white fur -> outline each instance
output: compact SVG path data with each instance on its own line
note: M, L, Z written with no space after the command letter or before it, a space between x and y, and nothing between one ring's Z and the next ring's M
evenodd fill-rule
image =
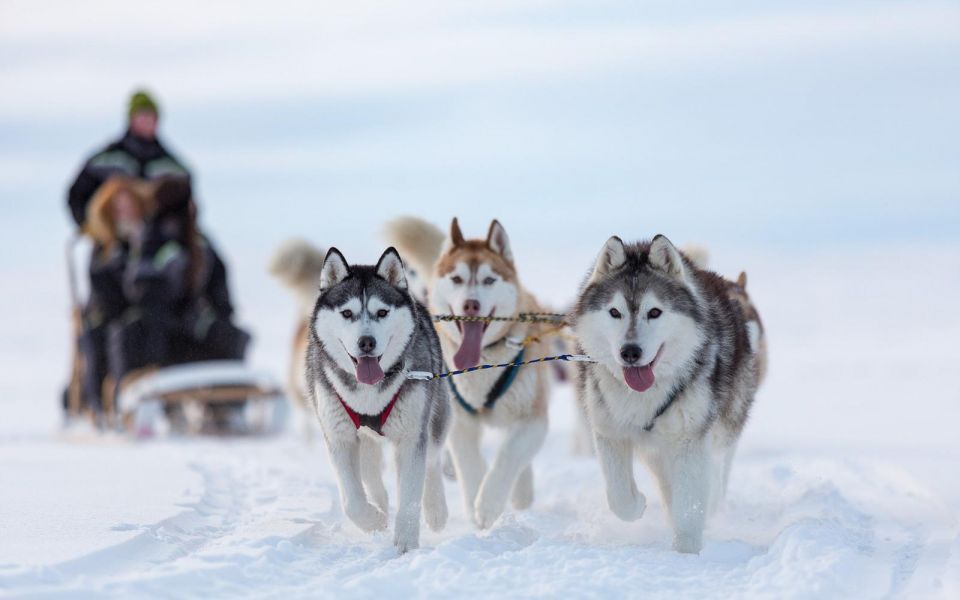
M493 410L479 415L471 415L454 401L452 426L448 444L463 494L466 512L479 528L489 528L504 511L507 500L512 497L514 508L523 509L532 505L534 493L531 461L542 446L548 427L546 410L547 372L537 368L523 368L519 373L506 394L498 400ZM450 273L434 277L430 296L432 311L440 313L462 314L465 300L479 301L481 315L513 316L522 311L538 311L538 307L519 285L506 280L487 263L480 263L473 272L465 262L458 262ZM508 334L523 337L526 328L495 322L487 326L482 339L481 361L485 363L510 362L518 351L501 342ZM455 383L466 402L478 410L483 406L487 394L502 373L498 370L485 370L458 378ZM483 430L488 427L503 429L506 435L489 468L480 451L480 440ZM506 232L498 222L493 222L487 240L489 247L510 263L514 260ZM450 363L462 340L459 327L454 323L442 323L439 328L444 355ZM538 345L527 352L532 356L544 354L542 347ZM448 238L445 248L453 247L453 241Z
M717 470L717 465L728 464L729 447L713 448L711 436L704 438L697 429L709 408L709 386L705 383L690 386L684 396L656 421L656 427L650 432L644 431L659 406L666 401L670 383L659 377L654 387L642 394L629 389L620 378L608 369L597 369L601 400L593 390L588 389L585 401L594 431L596 448L606 483L608 503L612 511L623 520L634 520L642 516L647 501L637 488L633 473L633 453L638 452L650 469L658 483L663 501L674 529L674 548L682 552L699 552L706 515L709 509L718 505L722 487L710 481L724 470Z
M543 418L518 421L510 426L489 470L484 477L476 495L474 506L476 524L483 529L491 527L504 510L508 496L518 482L518 478L522 472L529 470L531 461L542 445L547 432L547 420ZM527 495L532 496L532 491L528 486L524 488L517 488L518 504L531 504L532 498L526 500Z
M328 253L323 265L320 278L320 290L326 290L345 278L349 274L348 266L340 253L331 249Z
M665 273L682 280L685 278L686 270L680 253L675 246L671 243L669 239L662 235L658 235L652 240L649 252L649 258L651 265Z
M545 439L548 426L546 411L536 411L537 398L545 402L547 372L541 370L524 368L520 371L508 392L498 400L493 411L479 415L471 415L454 403L453 418L448 443L462 491L467 513L479 528L489 528L502 513L511 494L516 508L528 508L533 502L532 472L526 473L533 458ZM476 372L458 379L456 383L459 391L466 401L479 408L486 394L500 374L498 370ZM480 451L480 438L485 428L497 428L505 431L504 439L489 469ZM483 362L507 362L513 359L517 351L501 343L483 351L482 358ZM457 344L442 336L441 341L446 356L456 352Z
M624 264L626 260L626 255L623 242L618 236L612 236L606 242L597 259L592 273L588 281L588 284L593 282Z
M523 368L510 389L498 402L493 411L479 416L471 416L453 401L452 424L448 445L462 490L468 516L483 528L491 525L503 510L508 496L518 510L530 506L533 500L533 474L529 464L542 443L547 427L546 401L549 372L545 369ZM457 222L451 223L450 234L446 235L421 220L406 218L388 223L387 234L406 256L419 258L419 267L429 264L429 302L432 313L463 314L463 304L467 299L480 301L482 315L512 316L522 311L533 312L542 310L520 285L505 281L487 264L481 264L476 273L471 273L466 263L455 264L453 272L439 276L434 267L463 237ZM503 323L491 323L483 334L481 362L508 362L516 356L517 350L498 342L509 336L523 337L529 330L525 326L516 327ZM476 372L456 379L457 387L468 403L476 407L482 406L486 394L500 375L498 370ZM489 427L507 430L507 437L489 469L480 451L481 432ZM487 245L511 264L514 259L510 242L505 230L499 223L492 223L488 232ZM444 355L449 365L462 340L457 323L446 322L438 325ZM529 349L528 356L547 355L546 345L536 344ZM453 276L460 276L462 283L454 284ZM486 277L495 277L495 281L485 284ZM430 235L424 235L424 228L430 229Z
M389 307L375 298L370 298L364 303L359 299L353 299L333 310L321 310L317 312L314 328L318 338L324 341L327 352L341 369L351 373L356 369L353 360L358 354L358 340L364 336L372 336L376 341L375 353L379 354L380 367L386 372L395 365L400 358L414 330L413 316L408 307ZM363 414L377 414L387 404L371 396L376 388L372 386L360 385L351 406ZM382 308L390 308L386 317L377 318L376 313ZM353 318L346 318L340 313L349 309L353 314Z
M374 352L383 370L387 371L399 361L415 329L414 317L409 306L391 307L378 297L351 298L340 306L318 310L313 329L335 364L324 364L326 378L334 388L333 394L320 384L314 388L315 404L332 464L337 474L342 504L347 517L365 531L385 529L387 521L388 498L382 479L380 444L386 440L393 444L398 476L397 510L393 541L401 553L418 547L421 507L430 528L437 530L445 526L447 511L442 484L440 452L443 440L430 442L428 431L430 405L425 389L436 382L410 383L400 376L389 386L357 384L345 385L340 379L337 368L352 374L361 336L372 336L376 341ZM369 415L380 414L402 387L403 391L382 429L382 438L363 428L357 430L343 406L343 402L356 412ZM378 262L377 274L399 289L407 285L402 262L394 250L387 250ZM321 278L324 286L335 285L347 275L349 268L339 252L330 251L324 264Z
M661 348L660 358L654 371L656 378L654 388L660 387L662 377L669 377L701 343L702 335L696 324L689 316L671 310L652 293L645 294L641 299L636 323L632 328L626 301L622 294L618 293L611 298L611 302L602 310L593 311L581 316L576 327L576 332L582 346L589 356L608 365L618 372L624 365L619 355L620 349L624 344L631 343L639 345L643 351L640 364L647 365ZM652 320L646 316L652 308L659 308L662 312L658 318ZM609 314L609 308L615 308L623 315L618 320Z
M387 524L388 501L380 466L381 444L388 442L393 445L398 477L398 499L393 542L401 553L418 547L421 508L428 526L435 530L441 530L446 523L447 509L443 490L439 447L428 443L425 448L420 442L422 427L427 423L423 411L428 409L423 387L413 387L406 391L402 402L398 401L384 427L382 438L366 429L356 430L337 397L318 386L315 390L318 414L327 444L328 452L338 480L342 506L347 517L363 531L384 530ZM369 389L367 402L384 407L397 391L390 389L377 393L375 386L360 386ZM347 391L338 390L339 396L357 411L357 397Z
M498 221L494 221L491 226L488 236L488 244L493 251L498 253L508 262L513 263L513 257L512 252L507 234L504 228Z
M607 503L617 516L628 521L640 518L645 510L646 497L637 489L633 473L633 454L637 451L655 476L674 531L674 549L683 552L700 552L706 515L718 506L725 490L736 439L719 420L715 420L705 435L701 428L712 408L711 388L706 373L690 383L668 411L656 419L655 427L649 432L644 429L654 419L657 409L667 401L675 383L704 340L704 334L692 319L681 313L673 311L651 292L641 297L634 327L623 295L615 293L608 306L579 316L575 332L584 350L599 363L589 369L595 384L585 385L582 400L593 428L597 452L606 484ZM624 382L619 351L623 343L636 343L642 348L641 363L646 365L658 348L663 347L661 357L654 367L655 381L651 388L641 393L629 388ZM655 268L688 284L695 297L700 298L699 292L691 283L680 255L666 237L658 236L651 246L650 259ZM618 245L613 237L605 246L595 268L606 273L618 258ZM663 312L655 320L646 316L651 308L658 308ZM616 308L623 314L620 320L610 316L609 308ZM709 355L704 358L708 365L715 359Z
M760 326L756 321L748 321L746 324L748 335L748 339L751 352L755 353L759 350L760 339L762 334Z
M402 261L396 251L391 248L384 253L377 264L376 271L377 275L385 280L393 286L405 290L407 289L407 281L404 267Z

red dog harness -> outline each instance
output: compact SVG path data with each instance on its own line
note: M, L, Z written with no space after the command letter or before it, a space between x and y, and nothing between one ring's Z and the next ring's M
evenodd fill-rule
M377 415L368 415L358 413L348 406L340 396L337 396L350 419L358 431L361 426L366 426L382 436L382 429L386 422L395 404L399 398L401 390L398 390L382 411Z

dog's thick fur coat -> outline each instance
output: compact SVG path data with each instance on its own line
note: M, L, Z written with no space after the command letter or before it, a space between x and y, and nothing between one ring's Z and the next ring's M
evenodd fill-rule
M451 433L448 442L468 515L479 528L489 528L502 513L509 498L517 509L528 508L533 502L533 473L530 462L542 446L548 427L548 405L549 369L520 368L512 384L490 409L483 409L488 394L502 374L500 370L482 370L454 379L456 388L473 413L454 401ZM389 239L407 242L400 251L418 256L423 263L431 262L430 307L435 314L514 316L523 312L538 312L544 310L520 283L506 231L499 222L493 220L485 238L466 239L455 218L437 256L430 261L430 253L436 249L439 230L426 234L433 226L417 219L408 218L388 223ZM465 368L480 363L506 363L514 360L519 351L507 343L508 339L522 339L538 329L528 324L495 322L487 324L445 322L438 326L445 359L449 368ZM489 468L480 450L480 442L484 429L495 428L505 432L505 438ZM534 341L524 350L529 358L548 354L549 342Z
M579 364L578 395L588 413L604 478L609 506L616 515L627 521L638 519L645 510L646 498L637 488L632 470L634 451L638 451L656 478L673 527L675 549L682 552L700 552L706 516L718 506L724 494L734 452L758 386L758 367L744 312L731 297L726 279L696 266L661 235L648 242L626 245L616 236L607 241L582 290L575 309L575 331L583 350L597 362Z
M381 474L381 444L386 441L394 446L398 477L398 502L394 538L400 553L418 547L421 507L429 527L439 531L448 518L440 464L441 449L446 437L450 411L446 388L437 381L417 381L406 378L407 371L439 372L443 365L439 341L427 310L410 295L399 254L390 247L375 266L350 266L336 249L329 250L321 272L320 293L312 316L306 366L308 387L338 480L344 513L364 531L384 529L387 523L388 501ZM380 435L368 427L355 425L347 407L356 414L383 418Z

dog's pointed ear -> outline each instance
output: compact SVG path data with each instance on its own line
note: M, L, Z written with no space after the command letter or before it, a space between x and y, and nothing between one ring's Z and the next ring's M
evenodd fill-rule
M661 234L657 234L651 243L649 251L649 260L652 267L672 277L679 279L684 279L685 275L685 269L683 259L681 254L667 237Z
M394 247L389 247L384 252L378 261L376 268L376 274L393 286L405 290L408 286L403 263L397 251Z
M465 239L460 228L457 217L454 217L451 223L449 236L449 240L453 247L461 246L465 243Z
M587 284L594 282L626 263L626 254L623 241L617 236L613 236L607 240L597 259L592 273Z
M512 264L513 260L509 239L505 230L498 220L493 220L490 225L486 242L488 247L495 252L499 254L508 262Z
M337 248L331 247L327 253L321 270L320 287L321 291L327 290L343 280L349 275L349 266L344 257Z
M747 282L747 275L745 271L741 271L737 279L736 283L741 289L746 290Z

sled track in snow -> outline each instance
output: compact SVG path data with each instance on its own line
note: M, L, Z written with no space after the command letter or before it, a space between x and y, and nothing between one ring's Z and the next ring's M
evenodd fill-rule
M538 496L532 511L507 514L488 532L477 532L465 521L456 485L446 482L451 518L447 530L436 535L424 529L421 550L397 558L389 532L366 535L357 531L340 512L336 487L320 445L309 447L287 441L182 446L183 463L201 475L203 486L179 513L149 525L110 524L137 533L126 541L48 567L25 567L0 578L0 591L26 595L100 593L111 596L313 597L518 597L532 595L602 596L632 593L654 598L683 596L870 597L950 596L957 572L957 526L955 514L937 497L914 485L904 473L852 461L745 456L735 465L728 504L710 526L701 556L678 555L670 550L670 532L654 488L638 467L640 489L647 491L649 507L641 521L620 523L606 509L601 480L594 459L570 457L565 441L552 438L535 465Z
M25 574L4 582L9 587L15 589L43 588L54 587L66 591L78 582L96 580L107 591L113 582L150 575L197 554L202 549L235 529L248 502L249 491L240 486L233 470L229 468L209 468L198 464L193 467L203 476L203 495L196 503L188 505L178 514L151 525L121 524L114 526L114 530L141 530L138 534L124 542L45 569L36 574Z

